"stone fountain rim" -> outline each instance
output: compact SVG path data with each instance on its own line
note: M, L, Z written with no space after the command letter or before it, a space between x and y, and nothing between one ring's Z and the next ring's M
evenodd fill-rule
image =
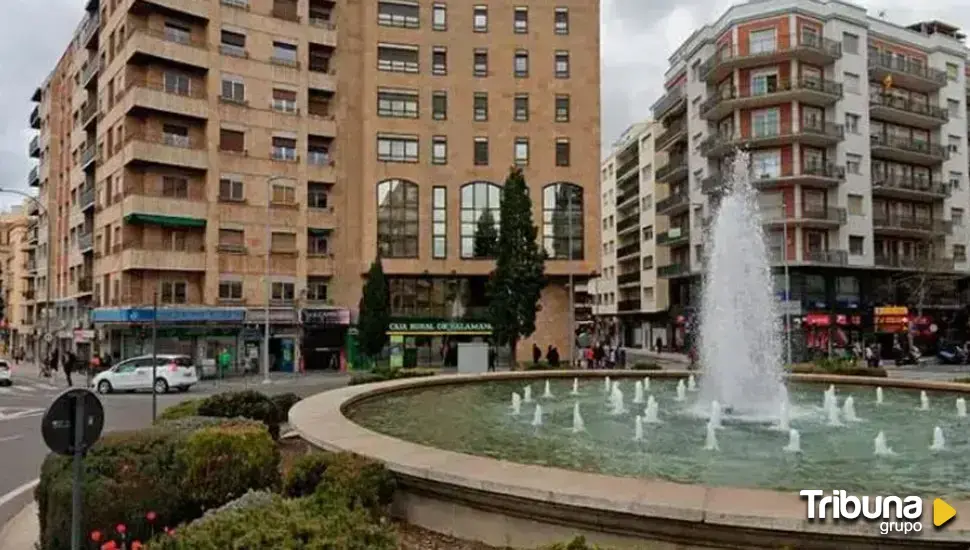
M447 486L453 491L483 492L555 507L561 515L563 508L587 515L592 511L697 523L717 528L774 530L816 536L838 535L867 539L913 541L912 536L879 535L876 524L818 523L805 520L805 502L795 493L769 490L676 483L660 479L622 477L512 462L429 447L375 432L351 421L344 413L360 401L409 389L505 380L542 380L550 378L685 378L703 373L678 370L637 371L585 370L559 370L440 375L410 378L345 387L306 397L289 411L289 425L311 444L330 452L351 452L377 460L396 474L409 479ZM787 374L787 379L797 382L930 390L970 394L970 384L950 382L820 374ZM924 498L921 541L947 544L970 540L970 501L947 501L958 514L944 529L932 529L932 498Z

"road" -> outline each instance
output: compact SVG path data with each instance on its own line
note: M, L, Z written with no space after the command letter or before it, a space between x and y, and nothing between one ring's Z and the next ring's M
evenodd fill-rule
M41 437L41 416L52 399L67 387L62 376L53 385L48 379L39 379L27 372L33 369L19 369L12 387L0 387L0 527L8 521L29 502L33 494L32 482L39 476L40 467L48 451ZM310 374L305 376L283 375L275 377L272 384L262 385L260 380L238 380L214 382L202 382L187 393L175 393L158 396L158 407L160 411L185 399L249 387L270 394L292 392L304 396L346 385L348 376L337 374ZM151 393L146 393L106 395L102 397L105 410L105 431L137 429L151 425Z

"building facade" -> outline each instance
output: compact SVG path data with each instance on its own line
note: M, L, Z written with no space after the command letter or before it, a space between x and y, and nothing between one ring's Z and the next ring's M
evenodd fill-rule
M655 236L657 246L667 249L667 260L658 273L669 281L671 311L680 310L689 318L699 298L698 276L704 269L704 223L723 191L730 159L739 147L749 150L751 175L758 190L769 244L776 266L789 265L791 294L786 301L782 277L775 278L778 297L814 347L841 345L855 333L873 331L872 310L877 306L908 306L912 312L902 316L927 331L952 329L961 303L960 281L970 269L966 254L970 233L968 222L967 50L957 29L938 21L902 27L867 15L863 8L839 2L795 2L774 0L733 6L714 23L699 29L671 55L664 96L654 105L654 116L672 137L656 147L667 163L657 169L658 192L677 204L657 208L668 228Z
M227 347L251 357L263 323L270 321L273 368L288 370L338 364L360 296L365 272L379 253L390 281L392 312L397 321L472 321L484 308L482 288L493 263L477 246L479 228L498 221L498 196L510 165L522 166L532 193L535 218L550 259L535 341L567 348L568 275L586 280L596 264L598 204L599 91L599 26L598 1L567 0L543 7L502 0L475 3L387 1L342 4L324 0L90 0L86 16L58 68L38 92L41 164L35 181L52 219L56 319L85 330L89 317L95 324L96 347L125 357L146 350L146 320L159 305L160 351L190 353L205 362ZM451 330L405 334L409 347L422 347L432 360ZM76 335L61 346L84 345Z
M2 324L4 348L9 352L13 350L23 350L26 357L35 354L33 334L33 314L31 302L34 297L27 270L31 246L28 239L32 223L31 219L27 216L27 210L23 205L14 207L0 215L0 254L2 254L2 294L4 306L4 314Z

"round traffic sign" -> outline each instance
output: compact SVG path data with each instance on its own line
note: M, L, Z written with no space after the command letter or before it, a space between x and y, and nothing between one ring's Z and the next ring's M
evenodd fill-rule
M50 451L64 455L72 455L75 451L75 430L78 422L82 422L82 430L79 451L86 451L100 438L104 425L104 410L100 399L91 390L80 388L72 388L61 393L49 406L42 419L42 436Z

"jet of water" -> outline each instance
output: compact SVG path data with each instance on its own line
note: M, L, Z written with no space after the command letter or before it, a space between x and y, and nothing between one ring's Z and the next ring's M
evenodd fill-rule
M536 404L535 407L532 422L532 426L537 427L541 426L543 422L543 417L542 408L541 404Z
M639 416L636 416L635 419L634 441L642 441L644 437L643 417Z
M706 428L706 435L704 449L714 451L719 451L719 446L716 433L717 428L710 422L708 422Z
M649 391L650 389L650 377L648 376L643 378L643 386L645 391Z
M608 396L609 396L612 389L612 387L611 380L609 376L606 376L604 380L604 393Z
M791 453L797 453L801 452L800 438L800 434L797 430L793 429L789 429L789 441L787 445L782 449L785 451Z
M722 425L722 408L719 402L715 401L712 401L710 407L710 415L709 422L716 428L720 428Z
M697 385L695 377L692 373L688 378L687 385L687 391L692 392L698 391L697 390Z
M640 404L644 402L644 390L642 381L636 381L634 387L634 394L633 403Z
M681 402L686 401L686 387L682 378L678 383L676 387L676 401Z
M624 404L624 396L622 390L620 390L618 386L614 386L610 397L611 415L620 415L625 413L626 411Z
M874 441L874 454L878 456L890 456L895 454L894 452L888 445L886 437L883 431L880 431L876 437Z
M967 406L965 398L959 397L961 398L957 398L956 403L957 416L961 418L967 417Z
M512 414L516 416L520 414L521 410L522 397L517 392L513 392L511 398L511 406Z
M844 418L847 422L856 422L860 420L857 415L854 405L854 399L851 395L844 400L843 409L842 413Z
M528 385L523 388L523 403L530 403L533 401L532 394L532 387Z
M843 425L840 419L840 411L837 405L833 403L828 409L828 425L835 427Z
M881 387L877 387L876 390L876 403L880 405L884 403L883 388Z
M790 430L790 412L789 408L790 406L787 401L783 401L780 406L779 420L778 427L780 430L785 431Z
M573 416L572 429L573 433L579 433L585 431L585 425L580 410L580 406L578 402L575 402L573 409Z
M551 391L550 381L546 379L545 383L544 388L543 398L548 399L550 399L554 397L553 393Z
M774 283L756 192L750 181L749 154L739 150L735 156L728 188L721 201L705 245L707 267L701 300L700 333L700 361L706 370L701 381L702 402L718 401L727 408L743 416L776 417L781 399L780 386L783 370L778 309L773 291Z
M927 411L930 409L929 400L926 390L921 390L920 395L920 411Z
M946 447L944 434L942 428L938 426L934 427L932 443L929 450L936 451L943 451Z
M578 378L574 378L571 393L571 395L575 395L574 396L579 394L579 387Z
M643 419L644 422L654 424L660 423L659 414L659 405L653 395L650 395L647 400L647 405L644 412Z

